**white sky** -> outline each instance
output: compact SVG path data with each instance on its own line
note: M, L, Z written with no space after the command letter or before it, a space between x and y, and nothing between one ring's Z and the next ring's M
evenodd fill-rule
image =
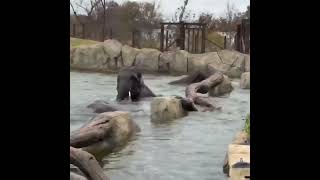
M241 12L244 12L249 4L250 4L250 0L189 0L186 11L192 10L191 11L191 13L195 13L197 18L200 13L205 12L213 13L216 17L220 16L224 16L226 8L226 5L228 1L232 4L234 5L235 9ZM182 6L184 1L185 0L113 0L121 4L126 1L147 2L156 2L156 5L160 4L160 8L161 12L166 20L171 20L177 8ZM78 0L74 0L72 1L76 1Z
M226 5L228 1L232 4L233 4L236 9L241 12L245 11L247 7L250 3L250 0L189 0L187 7L187 10L191 10L191 12L196 14L196 16L200 14L202 12L207 12L214 13L215 16L223 16L226 8ZM160 3L160 7L161 11L165 18L168 18L170 21L172 16L173 17L175 12L177 8L183 5L184 0L131 0L129 1L146 2L156 2L156 4ZM114 0L119 3L121 3L129 0Z

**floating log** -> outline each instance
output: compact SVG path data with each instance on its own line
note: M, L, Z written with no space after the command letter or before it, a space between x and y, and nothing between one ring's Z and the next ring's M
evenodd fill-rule
M77 148L85 147L103 140L106 136L108 132L110 132L112 126L109 122L110 119L100 119L100 121L94 121L81 128L80 129L73 132L70 137L70 145Z
M70 146L70 163L76 166L91 180L109 180L109 179L104 173L102 168L97 161L94 156L87 152Z
M115 111L113 112L107 112L99 114L86 123L79 129L71 132L70 137L70 146L81 149L90 153L100 162L103 158L105 156L112 152L119 150L125 146L129 140L135 133L140 131L139 127L132 119L129 112L121 111Z
M197 93L201 93L204 94L208 92L210 88L212 88L216 86L223 81L224 77L222 73L218 72L215 73L206 79L200 82L195 83L188 85L185 92L186 98L186 100L195 104L206 107L206 110L210 110L211 111L216 109L216 107L214 106L206 100L198 96Z

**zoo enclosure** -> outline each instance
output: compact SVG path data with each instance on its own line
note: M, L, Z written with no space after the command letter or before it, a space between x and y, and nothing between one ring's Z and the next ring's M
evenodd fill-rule
M243 19L240 24L237 25L237 30L235 38L235 49L240 52L243 53L249 54L250 52L250 21L247 19Z
M70 23L70 36L76 38L89 39L97 41L103 41L106 39L116 39L125 44L127 44L133 47L141 48L145 47L158 49L163 52L164 51L172 50L176 48L187 51L191 53L204 53L206 50L206 43L212 44L220 49L226 49L226 36L224 36L224 45L222 46L206 38L206 23L190 23L180 22L178 23L164 22L160 24L160 29L155 29L149 30L139 29L116 31L111 28L106 28L104 33L100 24L86 23Z
M141 48L145 46L147 42L149 47L151 39L153 44L150 46L153 48L157 48L158 50L159 46L155 42L157 41L159 45L159 38L155 37L153 30L134 29L132 30L122 29L122 31L117 31L112 28L106 28L104 33L103 30L99 24L91 23L71 23L70 26L70 36L76 38L88 39L102 42L107 39L116 39L125 44L127 44L133 47Z

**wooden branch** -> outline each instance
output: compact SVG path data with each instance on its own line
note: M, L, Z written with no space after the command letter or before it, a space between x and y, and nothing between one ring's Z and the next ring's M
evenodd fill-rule
M97 161L94 156L89 153L84 151L70 146L70 163L76 166L91 180L109 180L109 178L104 174L103 170Z
M188 101L198 105L204 106L208 109L206 110L213 110L217 108L213 106L213 105L204 99L203 99L196 94L199 92L203 94L204 94L208 92L210 88L212 88L222 82L224 78L222 73L218 72L216 73L215 73L206 79L200 82L194 83L187 86L185 93L186 94L186 98Z

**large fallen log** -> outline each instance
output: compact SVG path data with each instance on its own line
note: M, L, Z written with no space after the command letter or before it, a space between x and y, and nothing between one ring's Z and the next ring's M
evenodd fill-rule
M110 119L99 119L99 121L94 121L85 125L85 126L73 132L70 137L70 145L77 148L85 147L103 140L108 134L110 131L111 127L112 127L110 122L109 124Z
M78 167L85 175L88 179L93 180L109 180L109 178L104 174L103 170L97 161L94 156L87 152L70 146L70 163Z
M210 76L206 79L200 82L195 83L188 85L185 92L186 96L186 100L190 102L201 106L205 106L206 108L206 110L210 110L211 111L216 109L216 107L214 106L206 100L198 96L197 93L201 93L204 94L208 92L210 88L212 88L216 86L223 81L224 77L222 73L218 72L217 72Z
M112 112L107 112L99 114L81 127L80 129L73 131L70 135L70 146L77 148L82 148L82 150L86 151L94 155L97 160L101 161L103 157L107 155L112 152L116 151L122 148L136 132L139 132L140 130L139 126L135 123L129 113L130 112L118 111Z
M171 85L178 84L182 85L186 84L190 84L193 83L200 82L206 79L218 71L214 69L205 69L207 70L199 71L201 70L195 71L191 73L187 76L175 81L170 82L169 84L173 84Z

